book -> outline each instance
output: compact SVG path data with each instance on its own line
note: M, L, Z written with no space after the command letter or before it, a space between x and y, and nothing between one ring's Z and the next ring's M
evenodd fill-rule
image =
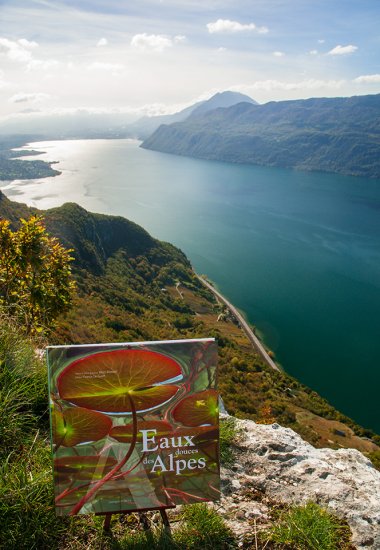
M217 345L214 339L195 339L153 342L91 345L49 346L47 350L55 504L58 516L94 513L112 513L164 508L181 504L219 500L220 495L219 482L219 443L217 369Z

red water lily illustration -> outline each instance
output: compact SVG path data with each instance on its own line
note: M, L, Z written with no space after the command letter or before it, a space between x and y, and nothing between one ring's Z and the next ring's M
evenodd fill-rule
M70 447L77 445L84 442L88 442L100 440L106 436L112 427L112 420L104 414L80 407L71 407L62 411L58 409L55 413L53 425L53 440L57 447L61 446Z
M184 398L175 406L172 412L172 415L175 420L186 426L200 426L209 424L213 425L217 423L218 415L218 393L214 390L210 389L201 392L195 393Z
M58 378L57 383L58 392L61 398L76 405L94 410L112 413L131 413L133 409L138 410L147 410L158 406L172 398L178 390L178 385L164 383L182 375L181 369L177 362L167 356L154 352L137 349L129 349L104 352L91 355L75 361L65 368Z

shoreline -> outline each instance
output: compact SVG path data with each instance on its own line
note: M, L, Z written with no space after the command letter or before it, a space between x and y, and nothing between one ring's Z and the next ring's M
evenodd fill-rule
M268 366L279 372L282 372L281 368L277 365L269 355L260 339L255 335L249 324L235 306L230 302L208 282L198 274L196 274L198 280L220 300L229 310L233 316L238 322L239 326L245 333L254 348L262 357Z

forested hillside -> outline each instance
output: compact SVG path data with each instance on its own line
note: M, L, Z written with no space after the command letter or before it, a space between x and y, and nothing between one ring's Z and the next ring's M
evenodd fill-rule
M182 122L169 125L162 125L143 143L143 147L168 153L231 162L283 167L305 170L332 172L376 178L380 178L380 95L371 95L346 98L319 98L303 100L272 102L261 105L242 103L226 108L215 109L206 113L194 114Z

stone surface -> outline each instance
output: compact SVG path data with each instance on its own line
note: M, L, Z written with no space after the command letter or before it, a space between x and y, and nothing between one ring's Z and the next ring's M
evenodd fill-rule
M235 453L236 463L229 469L222 469L222 478L223 496L219 511L240 539L252 534L257 522L266 523L268 509L265 503L265 498L258 502L251 497L255 492L259 492L272 501L284 503L303 504L311 500L327 508L338 516L346 519L350 526L353 534L353 542L358 549L380 549L380 474L366 457L355 449L317 449L301 439L299 435L287 428L283 428L276 424L270 425L260 425L248 420L237 420L237 426L241 433Z

